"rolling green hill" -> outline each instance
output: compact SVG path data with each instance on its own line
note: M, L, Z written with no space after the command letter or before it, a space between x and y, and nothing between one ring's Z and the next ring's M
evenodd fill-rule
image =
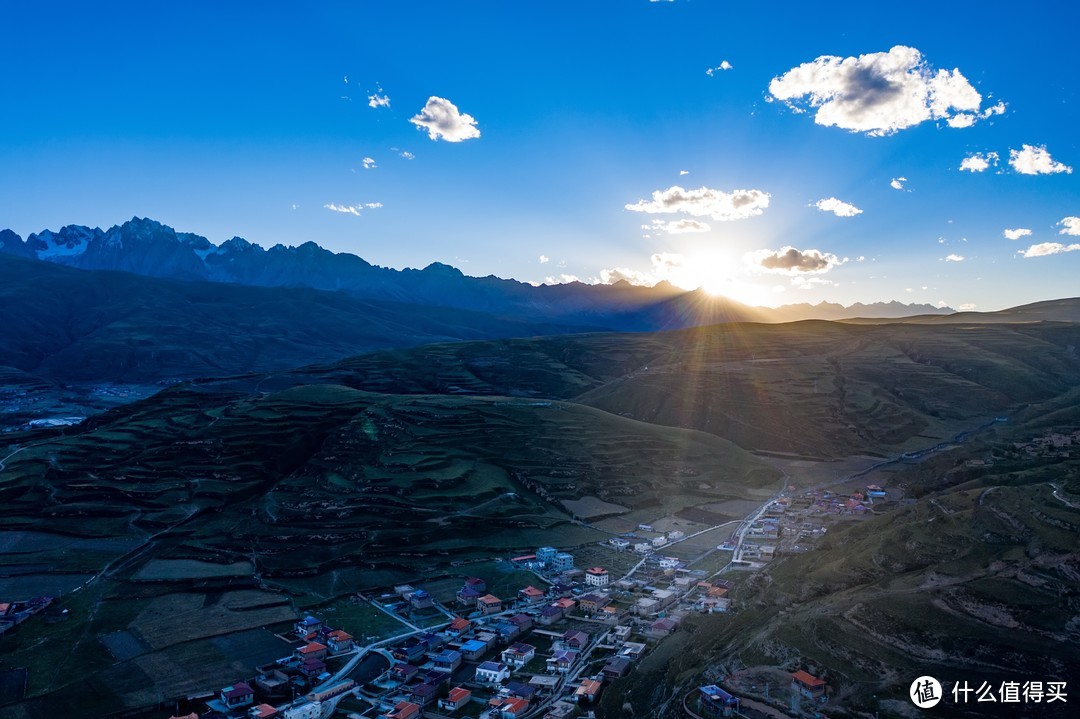
M781 559L738 589L733 618L690 618L686 628L625 682L634 700L660 706L654 688L689 688L704 668L764 664L820 667L855 706L871 711L864 688L893 698L916 666L964 666L996 676L1035 671L1046 651L1064 659L1043 668L1061 675L1074 658L1076 599L1076 460L1027 462L1010 445L1077 421L1080 327L1070 323L1007 325L856 325L813 321L779 325L733 324L655 334L598 334L444 344L374 352L337 363L179 384L144 400L98 415L75 427L12 435L0 475L0 520L8 530L0 586L82 590L68 601L78 620L48 629L51 651L32 653L30 717L47 716L72 697L92 707L142 706L148 699L136 677L163 677L155 690L170 696L197 685L187 647L265 625L271 616L395 582L457 574L455 563L485 561L545 544L580 548L606 537L583 506L635 522L729 500L763 500L779 488L781 474L752 450L793 460L885 457L933 446L1003 413L1010 421L915 464L894 465L889 482L909 500L857 524L835 527L817 551ZM167 606L205 602L171 620ZM253 603L267 615L242 613L230 602ZM20 640L0 647L0 656L25 649ZM968 465L992 452L998 458L991 465ZM53 663L83 670L53 673ZM161 662L184 671L161 673Z
M201 384L202 388L244 392L325 381L367 391L410 394L499 395L568 400L645 422L700 430L728 439L745 448L830 458L862 454L892 455L925 446L1017 406L1049 399L1080 383L1080 324L920 326L904 324L865 326L808 320L784 325L732 324L661 333L581 335L441 345L377 352L329 365L266 376L256 375Z

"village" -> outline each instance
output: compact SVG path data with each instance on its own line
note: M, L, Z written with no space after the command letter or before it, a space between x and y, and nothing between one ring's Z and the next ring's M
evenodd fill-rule
M477 719L565 719L590 716L606 686L633 671L635 663L678 628L688 614L728 612L738 570L760 569L779 553L806 551L827 531L828 522L858 520L888 493L874 484L848 494L812 489L796 494L786 486L747 518L707 527L690 534L674 527L661 532L649 524L578 550L578 556L546 545L529 554L498 560L504 566L537 578L508 597L488 592L490 577L468 576L452 591L405 584L353 597L400 624L401 633L364 644L363 627L340 627L314 612L278 635L290 648L287 656L257 668L254 675L224 686L200 707L172 719L325 719L335 716L399 719L466 717ZM714 683L697 688L684 704L689 716L728 716L740 714L740 699ZM802 672L792 675L791 693L816 705L826 700L826 681ZM723 543L700 551L678 551L678 545L698 537L708 538L728 525L737 525Z

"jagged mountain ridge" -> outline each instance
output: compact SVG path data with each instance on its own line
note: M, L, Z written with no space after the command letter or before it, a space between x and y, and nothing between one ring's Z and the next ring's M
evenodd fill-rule
M594 326L601 324L620 330L652 330L721 321L779 322L806 319L834 319L863 316L888 317L952 313L952 309L892 302L847 307L830 303L792 305L776 309L752 308L724 298L713 298L700 291L687 292L664 281L651 288L620 282L610 285L592 285L578 282L541 286L493 276L471 278L450 265L435 262L422 269L396 270L375 265L351 253L334 253L309 240L297 246L275 245L267 249L237 236L218 245L195 233L181 232L150 218L136 218L106 230L75 225L33 233L24 241L9 229L0 234L0 252L84 269L124 271L147 276L189 281L201 280L267 287L299 287L344 291L361 298L450 307L537 319L555 319Z

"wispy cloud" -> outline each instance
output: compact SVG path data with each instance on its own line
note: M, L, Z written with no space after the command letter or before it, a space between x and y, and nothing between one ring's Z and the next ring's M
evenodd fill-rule
M1025 258L1029 258L1046 256L1076 251L1080 250L1080 244L1071 244L1067 245L1056 242L1045 242L1032 245L1019 253Z
M958 254L953 253L948 255L944 258L944 261L949 262L961 262L967 259L963 256Z
M1007 229L1002 232L1004 237L1010 240L1017 240L1023 237L1029 236L1032 234L1032 230L1025 228Z
M760 271L791 275L810 274L818 274L827 272L845 261L830 253L826 253L816 249L800 250L791 246L786 246L778 250L765 249L749 253L743 258L751 267Z
M1024 144L1021 150L1010 149L1009 165L1018 173L1028 175L1053 174L1064 173L1071 174L1073 169L1063 163L1054 161L1045 146L1036 146Z
M831 280L822 277L814 276L807 277L805 276L795 276L790 279L791 285L799 289L806 290L810 290L820 286L834 286L838 284Z
M862 213L862 210L849 203L844 202L834 197L828 197L818 201L812 205L821 211L827 212L831 212L839 217L852 217Z
M686 218L677 220L667 221L658 219L653 221L650 225L641 225L641 229L658 232L665 232L669 234L678 234L706 232L710 230L710 226L703 222L693 219Z
M410 119L411 123L422 129L426 129L431 140L444 140L448 142L459 142L480 137L480 131L477 127L477 121L470 115L459 112L457 106L447 99L435 96L431 96L419 113Z
M990 152L986 153L974 153L964 158L960 165L960 170L975 173L984 171L993 165L996 166L999 160L999 156L997 152Z
M1055 226L1060 226L1063 228L1058 233L1062 235L1075 236L1080 236L1080 217L1074 216L1068 216L1059 221Z
M706 74L711 77L720 72L727 71L733 69L733 65L727 60L723 60L717 67L706 69Z
M539 260L540 264L544 264L548 263L551 259L547 256L543 254L539 255Z
M902 191L906 189L904 185L907 181L906 177L901 176L901 177L892 178L889 184L894 189Z
M762 214L769 204L770 197L769 193L754 189L738 189L729 193L705 187L689 191L679 186L673 186L665 190L653 191L651 200L640 200L636 203L625 205L625 209L637 212L654 213L681 213L697 216L704 216L720 221L728 221L744 219Z
M364 157L362 160L362 165L364 169L376 169L377 167L376 161L370 157Z
M944 120L952 126L970 126L978 118L983 97L958 70L934 70L916 48L897 45L886 52L871 53L854 57L822 56L792 69L771 81L769 89L772 98L783 101L797 112L813 111L816 124L836 127L873 136L888 135L930 120Z
M379 202L369 202L367 203L360 203L349 205L330 203L323 206L324 208L335 212L354 215L360 217L363 210L370 209L378 209L383 207L383 204Z
M977 305L972 303L964 303L959 305L958 309L961 311L971 311L975 309Z

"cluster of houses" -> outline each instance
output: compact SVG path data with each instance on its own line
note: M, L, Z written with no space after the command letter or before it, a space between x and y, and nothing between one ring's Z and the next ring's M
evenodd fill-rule
M46 612L47 619L52 613L48 610L55 600L50 596L41 596L22 602L0 602L0 636L15 629L19 625L34 616L42 612ZM58 610L55 616L57 618L66 610Z
M605 682L626 676L647 645L630 641L632 632L658 641L676 631L683 612L675 611L678 600L699 590L699 600L726 606L727 587L723 583L701 581L676 558L652 556L653 576L671 579L670 588L653 587L648 580L614 580L607 569L598 565L574 571L572 555L541 546L536 554L516 559L557 575L552 586L524 586L505 600L490 593L485 579L468 576L455 594L459 609L444 624L414 633L390 647L374 650L391 660L388 669L370 684L360 687L350 681L334 682L326 662L356 652L352 635L311 614L295 622L289 639L294 646L291 656L260 668L256 677L224 687L210 703L210 717L265 719L317 719L328 703L350 692L375 705L381 719L419 719L427 711L449 716L469 705L481 704L483 719L516 719L543 702L548 719L566 717L598 700ZM404 585L395 588L384 608L393 613L429 610L447 612L426 590ZM571 581L568 571L582 581Z
M1073 446L1080 445L1080 430L1076 430L1070 433L1054 431L1026 442L1019 442L1013 443L1014 449L1031 457L1040 456L1069 457Z
M354 650L354 637L345 631L331 627L315 616L308 615L295 622L291 630L293 651L289 656L258 668L254 678L224 686L207 702L208 712L181 718L218 719L245 717L252 719L318 719L323 715L325 704L354 690L356 684L349 679L320 690L316 688L332 677L327 667L327 660L351 654Z
M714 683L698 687L698 710L703 717L720 717L743 716L740 710L740 699ZM801 670L791 674L791 692L794 702L800 699L806 699L816 703L821 703L827 700L827 681Z
M684 533L679 530L672 530L666 533L655 532L651 525L643 524L638 526L638 531L625 536L612 537L608 541L609 546L618 552L630 550L638 554L647 555L673 542L684 538Z
M492 719L513 719L546 700L550 719L572 715L574 708L596 702L606 680L620 679L629 672L634 661L644 653L646 644L629 642L632 626L614 626L604 631L608 654L594 664L585 659L600 639L579 627L560 630L551 628L573 615L602 613L611 601L604 591L609 581L607 570L594 566L586 571L584 589L592 591L575 599L573 587L557 583L545 590L531 585L520 589L514 599L506 601L488 594L486 581L476 577L466 578L455 596L463 609L470 610L468 616L452 619L440 632L418 633L389 650L395 662L375 684L385 690L383 719L410 719L432 710L449 716L472 701L484 705L482 716ZM641 632L659 639L674 630L678 620L664 616Z

